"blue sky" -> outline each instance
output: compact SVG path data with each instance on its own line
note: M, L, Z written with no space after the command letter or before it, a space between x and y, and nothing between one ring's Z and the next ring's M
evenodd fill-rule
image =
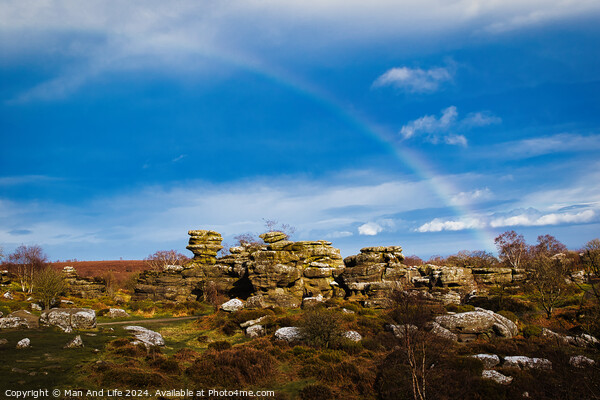
M188 229L215 229L232 245L236 234L264 231L264 218L296 226L295 240L329 239L348 256L369 245L402 245L405 254L446 255L465 249L494 250L493 237L514 228L533 243L539 234L552 234L573 249L600 235L600 34L598 1L557 2L533 1L480 2L408 1L231 1L227 2L7 1L0 4L0 245L8 252L21 244L41 244L52 259L139 259L164 248L185 251Z

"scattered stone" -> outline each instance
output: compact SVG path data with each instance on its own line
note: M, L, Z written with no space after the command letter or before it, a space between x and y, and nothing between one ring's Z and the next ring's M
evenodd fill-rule
M253 325L247 328L246 331L246 335L251 338L253 338L260 337L265 335L265 329L262 325L258 324L257 325Z
M430 323L426 326L430 329L429 332L437 336L445 339L454 341L458 341L459 339L458 335L452 332L448 329L442 326L438 323L434 321Z
M131 343L135 345L142 344L148 348L155 346L164 346L165 344L164 340L161 334L157 332L148 329L140 326L127 326L123 328L128 331L133 333L135 340Z
M80 335L77 335L76 337L66 344L64 348L79 348L84 347L84 345L82 339Z
M24 338L17 343L16 348L18 349L22 349L29 348L31 344L30 339L28 338Z
M14 367L12 367L11 372L22 374L27 374L28 372L29 371L20 368Z
M494 354L478 354L476 355L472 355L471 357L475 358L481 361L486 369L490 369L500 364L500 357Z
M344 313L351 314L355 314L355 312L351 310L344 308L343 307L341 311Z
M3 294L3 296L4 298L10 300L14 300L14 297L10 291L8 291Z
M392 324L388 324L383 327L387 330L392 332L396 338L401 339L402 339L407 335L405 334L412 333L418 331L418 327L414 325L410 324L398 325Z
M510 384L512 382L513 378L502 374L500 372L493 370L484 370L482 373L482 378L485 379L489 379L499 384L506 385Z
M587 334L583 334L576 336L570 336L562 335L558 333L552 331L546 328L542 328L542 337L556 340L562 344L572 345L578 347L593 347L600 343L598 339L593 336Z
M570 365L575 367L578 368L582 368L591 367L595 365L595 360L589 358L582 355L577 355L579 356L574 356L570 357L569 362Z
M30 329L39 327L38 317L25 310L20 310L14 312L10 314L6 317L0 318L0 329L12 329L19 328Z
M76 330L85 329L92 329L96 327L96 315L95 311L91 309L73 308L56 308L42 313L40 317L40 323L43 325L52 326L56 326L63 330L65 333L69 333L76 329Z
M552 369L552 363L550 360L542 358L532 358L524 356L507 356L504 360L503 367L513 367L521 369Z
M3 338L1 339L0 340L0 345L4 345L8 343L8 340L4 338Z
M69 305L73 305L74 303L73 301L69 300L61 299L60 302L62 304Z
M42 306L41 306L37 303L31 303L31 309L37 311L41 311L43 310Z
M247 321L240 324L240 327L244 329L250 327L254 325L257 325L263 321L268 317L266 315L259 318L252 320Z
M320 293L316 296L303 298L302 303L302 307L304 308L314 306L318 304L319 303L323 302L324 298Z
M451 315L436 316L435 321L441 326L456 334L459 341L471 341L477 339L480 335L491 336L496 336L510 338L518 334L518 329L516 324L507 318L488 310L476 307L475 311L464 312Z
M117 308L110 308L106 315L107 317L112 318L125 318L130 316L125 310Z
M233 312L238 311L244 308L244 303L240 300L236 298L228 301L222 304L221 304L220 308L224 311L229 312Z
M275 333L275 338L280 340L284 340L290 342L299 341L303 339L303 334L301 329L297 327L284 327L278 329Z
M359 332L351 330L343 333L342 336L343 337L353 342L359 342L362 340L362 336Z
M184 270L184 267L181 265L165 265L162 269L166 272L180 272Z

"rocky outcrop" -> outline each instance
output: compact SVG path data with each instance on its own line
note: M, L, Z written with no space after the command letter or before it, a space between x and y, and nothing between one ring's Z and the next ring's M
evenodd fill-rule
M594 360L582 355L577 355L579 356L574 356L570 357L569 362L570 365L577 368L582 368L591 367L595 365L596 364L595 360Z
M471 341L483 336L488 337L496 336L509 338L517 335L518 331L516 324L507 318L488 310L476 307L475 311L439 316L435 318L435 322L445 329L456 335L459 342Z
M477 283L482 284L496 284L509 283L513 281L513 269L509 268L499 267L472 267L471 270L473 278ZM515 275L519 275L520 271L515 271Z
M552 331L546 328L542 328L542 336L548 339L555 340L562 344L566 345L570 345L578 347L593 347L599 344L600 342L598 339L593 336L587 334L583 334L576 336L572 336L562 335Z
M67 308L56 308L42 313L40 317L40 324L48 326L56 326L66 333L70 333L74 330L87 329L92 329L96 327L96 316L95 311L91 309L75 308L65 309Z
M106 291L106 282L100 278L94 278L80 277L74 267L70 266L65 266L62 271L67 288L67 293L71 295L83 298L97 298L105 295Z
M361 302L365 307L384 307L389 305L388 295L390 290L394 289L399 284L406 284L414 277L421 277L416 269L407 267L402 264L404 258L401 246L388 246L386 247L368 247L361 249L360 254L349 256L344 259L345 268L339 277L341 286L346 290L348 299Z
M139 344L143 345L147 348L158 346L164 346L165 342L161 334L157 332L148 329L140 326L127 326L123 328L132 333L135 340L131 343L135 345Z

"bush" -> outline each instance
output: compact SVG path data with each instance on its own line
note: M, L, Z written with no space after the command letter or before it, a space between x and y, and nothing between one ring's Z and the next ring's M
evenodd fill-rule
M342 331L340 327L340 320L338 312L332 310L312 309L305 313L300 321L300 326L306 342L310 346L327 348L336 346L340 343L342 336Z
M299 393L302 400L325 400L334 399L333 394L330 388L324 385L320 384L312 384L304 387Z
M270 382L275 370L275 360L269 353L255 349L243 347L219 352L209 352L205 353L198 359L186 370L186 374L195 381L198 387L222 387L227 388L242 387Z
M213 342L208 345L208 349L211 349L217 351L221 351L230 349L232 346L230 342L226 341L215 341L217 342Z
M515 323L516 323L518 322L518 318L513 312L505 310L502 310L498 311L498 314L501 315Z
M537 337L541 336L542 332L542 328L540 326L534 325L527 325L523 327L522 332L523 336L526 338Z

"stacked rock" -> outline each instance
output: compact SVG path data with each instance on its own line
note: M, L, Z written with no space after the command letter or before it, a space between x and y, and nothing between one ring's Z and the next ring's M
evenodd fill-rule
M65 266L62 271L67 288L67 293L83 298L97 298L103 296L106 291L106 284L104 280L99 278L92 278L80 277L74 267L70 266Z
M360 254L345 257L344 262L346 267L340 275L340 280L344 288L348 291L347 295L350 300L359 301L366 307L385 307L388 303L388 292L396 285L407 282L412 275L419 276L419 273L405 266L401 263L404 259L401 246L378 246L362 248Z
M215 264L218 251L224 247L221 245L222 239L221 233L209 230L191 230L187 232L190 236L189 243L186 248L194 254L194 261L206 264Z

